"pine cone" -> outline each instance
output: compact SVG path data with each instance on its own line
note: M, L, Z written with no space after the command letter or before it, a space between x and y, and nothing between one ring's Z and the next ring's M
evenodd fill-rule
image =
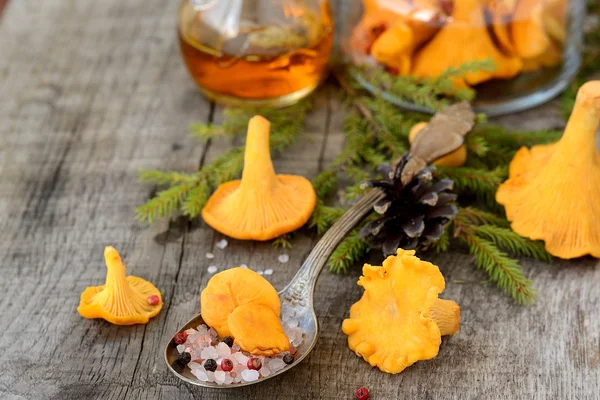
M440 239L446 227L458 212L457 206L453 203L458 196L450 192L453 187L453 181L449 179L442 179L433 183L434 166L427 166L415 174L409 182L403 184L401 179L403 170L409 159L407 153L394 168L386 164L381 165L378 170L383 175L383 180L376 180L365 182L364 187L381 187L388 195L373 208L381 217L365 225L359 233L359 237L367 240L372 247L381 248L385 256L395 254L398 248L409 249L425 249Z

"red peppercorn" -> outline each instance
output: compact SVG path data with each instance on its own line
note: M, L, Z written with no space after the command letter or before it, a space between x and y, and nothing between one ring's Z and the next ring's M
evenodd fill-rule
M184 330L184 332L180 332L176 333L173 339L176 344L184 344L187 339L187 334Z
M228 372L232 370L234 366L232 361L230 359L224 358L221 362L221 369L226 372Z
M360 388L355 391L355 396L357 400L365 400L369 398L369 393L367 389L365 388Z
M249 369L256 370L260 370L262 366L262 364L259 358L250 358L247 363L248 370Z
M155 295L151 295L147 297L147 300L148 304L154 306L159 304L160 303L160 299L159 296Z

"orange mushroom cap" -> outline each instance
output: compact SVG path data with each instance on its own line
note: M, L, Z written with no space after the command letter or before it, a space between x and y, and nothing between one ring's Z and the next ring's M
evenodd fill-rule
M237 267L226 270L214 275L209 281L206 287L201 293L201 312L203 320L211 327L215 329L220 337L233 336L237 344L244 350L256 355L270 356L290 349L290 345L279 320L280 312L280 300L274 287L264 278L254 271L246 268Z
M272 239L299 228L307 222L316 204L316 195L311 183L304 177L292 175L276 175L272 163L269 148L269 121L259 115L249 120L242 179L228 182L220 185L202 210L202 216L205 222L216 230L228 236L238 239L263 241Z
M523 236L536 240L544 240L546 249L554 256L567 259L589 254L600 259L600 175L600 154L596 147L596 134L600 121L600 81L590 81L580 88L577 96L576 103L561 140L554 144L534 146L530 149L520 148L509 165L509 179L499 186L496 196L497 201L505 207L507 216L513 230Z
M511 34L516 52L520 57L529 59L537 57L547 50L550 45L550 39L544 27L543 19L544 5L544 0L522 0L517 3L513 17L513 21L511 25Z
M162 299L159 290L151 283L139 277L125 275L126 266L122 262L120 255L113 247L107 246L104 252L107 270L105 286L88 287L81 295L80 304L76 310L85 318L102 318L116 325L144 324L159 313L162 307ZM150 304L148 297L153 296L158 296L158 303Z
M398 373L417 361L434 358L438 353L442 336L457 333L460 322L460 308L454 301L438 299L438 294L444 290L445 282L437 266L414 257L415 252L398 249L397 255L388 257L383 263L382 267L365 264L362 275L357 284L365 289L363 296L350 308L350 316L342 323L342 330L348 337L348 344L351 350L371 364L388 373Z
M505 56L495 46L487 29L483 11L482 0L456 0L454 4L452 15L448 23L415 55L412 74L422 77L437 77L449 67L457 67L467 62L478 60L492 59L496 65L496 70L492 72L481 71L469 74L465 77L464 82L456 81L460 85L474 85L493 78L513 78L522 68L522 62L516 57Z

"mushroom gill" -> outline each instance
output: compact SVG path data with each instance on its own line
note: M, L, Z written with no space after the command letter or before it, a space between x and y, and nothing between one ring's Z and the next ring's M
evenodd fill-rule
M153 284L138 277L125 275L126 266L122 262L120 255L113 247L107 246L104 252L107 270L105 285L88 287L81 295L80 304L76 310L85 318L102 318L116 325L144 324L159 313L162 307L162 301L160 292Z
M509 179L499 186L496 196L497 201L505 207L507 216L513 230L523 236L536 240L544 240L546 249L555 256L566 259L578 257L589 254L595 257L600 257L600 179L600 155L596 146L596 135L600 120L600 81L590 81L583 85L579 90L574 108L562 137L557 143L519 149L510 164Z

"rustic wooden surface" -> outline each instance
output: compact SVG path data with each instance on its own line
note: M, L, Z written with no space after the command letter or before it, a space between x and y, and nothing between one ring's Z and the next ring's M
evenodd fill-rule
M324 272L315 291L321 336L314 352L291 373L261 384L238 390L206 390L181 383L168 372L162 360L163 348L176 328L199 310L199 292L208 279L206 251L217 254L213 262L223 268L245 263L256 269L274 268L270 281L279 289L290 279L316 240L306 233L297 236L287 265L276 262L280 251L267 244L231 242L223 252L213 245L222 238L200 221L161 221L148 228L133 221L133 208L147 199L153 189L135 182L138 168L168 168L190 172L231 145L217 140L205 146L189 138L188 125L195 121L220 121L223 110L208 103L195 89L180 60L175 35L177 1L149 0L57 1L11 1L4 11L0 32L0 399L190 399L351 398L356 387L367 386L375 399L595 399L600 397L600 264L591 258L548 265L525 260L526 272L538 288L538 302L532 307L519 307L494 288L485 287L485 274L474 270L467 255L454 253L433 257L448 281L444 297L456 300L462 306L462 326L459 335L445 339L437 359L417 363L396 377L371 368L349 351L339 325L361 293L356 283L359 269L344 277ZM103 321L82 319L75 311L83 288L104 281L103 247L110 244L120 250L132 273L153 281L164 293L164 310L145 326L117 327ZM285 157L276 160L278 171L314 176L343 146L343 111L331 85L318 91L315 110L307 120L306 139ZM536 110L505 118L499 122L515 127L558 127L563 125L554 102Z

